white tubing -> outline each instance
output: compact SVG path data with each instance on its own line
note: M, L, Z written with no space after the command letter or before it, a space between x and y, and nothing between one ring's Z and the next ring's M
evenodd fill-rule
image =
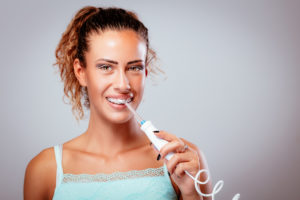
M203 185L208 183L210 176L209 178L209 174L208 170L204 169L198 171L195 177L192 176L189 172L185 170L185 172L188 176L194 180L194 182L195 188L198 194L205 197L212 197L212 200L214 200L214 196L221 190L224 184L224 182L223 180L219 180L215 185L213 188L213 189L212 193L208 194L206 194L202 193L200 189L199 184ZM207 179L204 181L200 181L199 178L201 173L203 173L203 172L207 174ZM233 198L232 200L238 200L240 196L240 194L236 194Z

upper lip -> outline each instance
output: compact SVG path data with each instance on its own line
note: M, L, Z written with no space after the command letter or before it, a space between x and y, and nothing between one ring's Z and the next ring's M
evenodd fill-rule
M130 98L134 98L133 97L132 93L131 95L111 95L107 96L107 98L120 99L124 99L125 100Z

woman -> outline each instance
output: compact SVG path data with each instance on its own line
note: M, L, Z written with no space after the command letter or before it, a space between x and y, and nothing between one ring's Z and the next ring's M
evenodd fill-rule
M24 198L29 200L38 199L182 199L206 199L199 196L195 189L193 180L185 174L184 170L188 171L194 176L201 169L207 169L204 156L196 146L184 139L163 131L156 132L157 136L169 141L159 152L155 151L149 140L140 129L133 116L124 103L126 100L135 110L142 99L144 89L145 79L149 73L156 72L151 62L155 57L155 52L149 48L148 33L147 29L138 19L134 13L116 8L106 8L84 7L77 13L68 26L61 39L56 50L56 64L59 68L61 77L64 82L64 93L70 100L72 104L72 111L77 119L82 119L84 113L81 100L84 99L84 104L90 111L90 116L88 128L83 134L63 144L44 150L31 160L26 169L24 185ZM211 190L211 183L201 186L201 191L208 194ZM175 152L174 156L168 161L163 158L170 152Z

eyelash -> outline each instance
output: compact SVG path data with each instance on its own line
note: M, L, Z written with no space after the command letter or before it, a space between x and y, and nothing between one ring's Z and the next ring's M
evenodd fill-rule
M98 68L105 71L109 71L112 70L112 66L105 64L104 64L97 65ZM110 70L107 69L110 68Z
M129 67L129 69L133 69L133 71L142 71L144 68L144 66L133 66ZM139 70L136 70L137 69Z
M111 66L107 64L100 64L96 66L98 67L98 68L105 71L110 71L112 70L112 66ZM131 66L127 69L132 70L135 72L142 71L144 68L144 66Z

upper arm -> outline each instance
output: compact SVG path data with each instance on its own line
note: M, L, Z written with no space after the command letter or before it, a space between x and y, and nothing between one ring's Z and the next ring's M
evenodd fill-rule
M50 188L53 187L53 180L54 182L54 188L55 186L55 175L56 173L54 155L53 150L50 148L44 150L31 160L27 166L25 174L24 183L24 200L32 200L49 199Z
M180 138L183 142L189 146L189 147L197 152L200 164L200 169L206 169L209 173L209 171L206 159L204 153L194 144L182 138ZM200 189L202 193L207 194L211 193L212 191L212 185L211 178L208 183L204 185L200 185ZM205 173L201 173L200 178L201 181L203 181L207 179L207 174ZM203 197L204 200L209 200L212 198L210 197ZM211 177L210 174L209 176Z

